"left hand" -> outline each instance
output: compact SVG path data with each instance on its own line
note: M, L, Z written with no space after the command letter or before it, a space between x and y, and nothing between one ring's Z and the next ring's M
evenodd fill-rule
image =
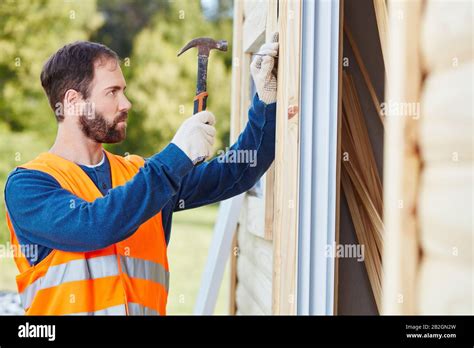
M272 34L272 42L262 45L250 67L251 73L260 99L267 104L275 103L277 99L277 74L275 69L279 46L278 41L278 31Z

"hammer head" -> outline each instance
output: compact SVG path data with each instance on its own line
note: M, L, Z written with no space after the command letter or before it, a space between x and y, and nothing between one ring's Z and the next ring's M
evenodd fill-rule
M222 51L227 51L228 45L227 41L223 40L217 41L211 38L203 37L199 37L201 38L196 38L192 40L183 47L180 51L177 56L179 56L186 51L191 48L196 47L198 48L198 55L205 56L209 57L210 50L215 49Z

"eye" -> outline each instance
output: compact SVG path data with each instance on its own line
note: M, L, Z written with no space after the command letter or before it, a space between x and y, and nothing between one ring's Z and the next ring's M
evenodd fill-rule
M108 92L107 95L110 95L115 96L117 92L117 90L112 90Z

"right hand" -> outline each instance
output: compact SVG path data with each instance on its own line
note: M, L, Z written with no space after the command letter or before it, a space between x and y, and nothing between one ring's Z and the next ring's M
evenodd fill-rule
M190 159L193 163L195 165L206 159L212 155L216 131L214 126L215 122L215 117L210 111L202 111L185 120L176 133L171 142L180 148Z
M251 74L260 100L267 104L271 104L277 101L277 71L276 66L279 47L278 40L279 36L277 31L272 34L271 43L267 43L262 46L250 66Z

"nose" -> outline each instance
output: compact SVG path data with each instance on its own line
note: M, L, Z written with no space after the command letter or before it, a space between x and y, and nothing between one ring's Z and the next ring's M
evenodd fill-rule
M125 95L123 95L120 102L119 107L120 111L123 112L127 112L131 109L132 105L131 103Z

